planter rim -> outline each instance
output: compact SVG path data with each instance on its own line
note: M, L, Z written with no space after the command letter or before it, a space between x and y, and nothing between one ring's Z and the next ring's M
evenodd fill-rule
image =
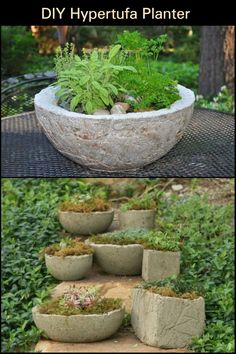
M123 114L118 114L96 115L88 114L72 112L65 109L57 105L57 98L55 97L55 93L59 87L48 87L42 90L37 94L36 93L34 101L37 106L41 107L57 115L61 115L65 116L69 118L80 119L82 118L96 120L111 120L124 120L128 118L138 119L141 118L152 118L154 114L156 118L160 117L164 115L176 112L184 108L191 106L195 100L195 96L193 91L181 85L177 85L178 90L181 98L173 103L169 108L144 112L135 112Z
M142 247L143 249L143 246L142 245L137 243L137 244L120 245L113 244L109 243L110 244L106 243L97 243L99 244L92 242L88 242L89 245L94 246L94 245L97 246L105 246L120 247L131 247L129 246L135 247L133 246L138 247Z
M48 317L48 316L52 317L51 316L67 318L75 317L80 318L87 316L85 317L99 317L111 314L112 313L119 312L124 310L124 306L122 303L122 306L118 309L103 313L99 314L85 314L69 315L65 316L67 315L48 314L40 313L39 310L40 305L37 305L32 308L32 312L36 313L40 315Z
M60 259L65 259L63 258L71 259L80 258L84 257L93 256L92 252L91 254L75 255L62 256L58 256L54 255L45 254L45 257L52 257Z
M155 249L157 250L154 249L144 248L144 252L145 250L151 252L149 251L157 252L168 253L166 252L171 253L179 253L180 255L181 251L175 251L165 250L161 250Z
M189 301L193 302L194 301L198 301L199 299L203 299L204 301L204 297L202 296L197 297L199 298L193 299L185 299L176 297L164 296L157 293L152 292L147 289L137 288L133 288L133 290L141 290L158 297L161 298L165 299L166 298L173 299L181 301Z
M80 212L70 211L66 211L58 210L59 213L70 214L82 215L95 214L102 214L114 212L114 209L110 209L105 211L100 211L84 212Z
M156 211L155 207L153 210L153 208L151 209L136 209L138 210L134 209L124 210L119 210L123 213L130 212L145 212L152 211Z

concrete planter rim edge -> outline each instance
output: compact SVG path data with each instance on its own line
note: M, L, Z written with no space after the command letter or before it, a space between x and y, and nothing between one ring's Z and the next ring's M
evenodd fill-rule
M58 213L70 214L81 215L89 215L93 214L94 215L104 214L108 214L113 212L114 214L114 209L108 209L110 210L102 211L98 211L86 212L82 212L68 211L64 211L58 210Z
M201 299L203 299L204 302L205 300L203 296L199 296L198 298L194 299L185 299L176 297L164 296L157 293L152 292L147 289L139 288L135 288L135 287L131 290L135 291L133 290L141 290L146 293L151 294L151 296L156 296L157 298L161 298L165 299L165 298L178 300L178 301L180 300L182 302L187 302L185 301L192 302L197 301Z
M91 256L93 256L93 253L89 253L91 254L76 255L72 255L64 256L65 257L61 256L51 255L45 254L45 258L47 255L47 257L51 257L59 259L57 260L66 258L69 259L75 259Z
M183 86L178 84L177 87L181 98L173 103L169 108L144 112L135 112L124 114L118 114L96 115L87 114L72 112L67 110L57 105L55 101L56 98L54 94L58 88L49 86L41 91L35 95L34 101L38 106L48 110L49 112L60 115L76 119L85 118L96 120L112 119L123 120L129 118L137 119L142 118L152 118L154 113L157 118L167 114L172 114L184 108L191 106L195 100L195 96L193 91Z
M95 243L91 242L92 243L87 243L93 247L94 245L97 246L109 246L119 248L124 247L129 248L130 246L134 247L135 246L143 248L144 247L140 244L135 244L121 245L113 244L103 243L105 244L101 243L97 243L99 244Z

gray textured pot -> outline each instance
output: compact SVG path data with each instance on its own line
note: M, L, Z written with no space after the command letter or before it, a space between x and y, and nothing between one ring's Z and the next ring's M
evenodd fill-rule
M142 267L143 247L137 244L127 245L98 244L92 243L88 243L93 247L95 251L95 259L96 261L106 273L110 274L119 275L137 275L141 274Z
M92 254L77 256L71 256L61 257L49 255L45 254L45 262L49 273L54 277L59 280L67 281L74 280L78 280L85 277L92 267L93 258Z
M141 289L134 288L132 295L132 302L131 323L137 337L143 342L148 345L160 348L180 348L187 347L191 342L193 337L197 337L202 335L205 327L205 303L203 297L193 300L170 297L166 297Z
M59 220L64 229L69 232L74 234L85 235L89 235L93 234L102 233L106 231L112 223L114 215L114 210L108 210L108 211L84 213L73 212L69 211L59 211L58 216L59 216Z
M58 315L40 314L38 310L38 306L35 306L32 311L34 321L37 327L48 337L52 340L63 342L96 342L107 338L113 335L119 328L121 326L124 315L124 310L123 308L109 312L104 314L78 315L66 316Z
M152 229L155 227L155 218L156 210L128 210L126 211L120 211L120 228L123 229L139 228Z
M56 88L50 87L44 89L35 96L35 109L37 118L43 128L45 133L54 146L64 155L74 161L80 164L96 170L120 171L126 169L133 169L141 167L155 161L163 156L182 138L184 131L192 116L195 97L192 91L178 84L178 88L181 99L172 104L170 108L153 111L123 114L105 115L89 115L67 111L57 105L57 99L55 95Z
M159 281L164 279L170 276L178 275L180 271L180 252L160 251L156 250L144 249L142 267L142 278L146 281Z

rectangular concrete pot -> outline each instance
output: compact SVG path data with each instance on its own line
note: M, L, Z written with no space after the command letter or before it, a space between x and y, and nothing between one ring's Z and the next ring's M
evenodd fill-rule
M183 299L179 298L162 296L143 289L133 288L132 301L131 323L137 337L143 342L148 345L160 348L183 348L188 346L191 342L193 337L198 337L202 335L205 327L205 304L204 299L200 297L194 300Z
M178 275L180 271L180 252L160 251L156 250L144 249L143 255L142 270L142 278L146 281L162 280L170 276L174 275Z
M110 274L119 275L137 275L141 274L142 267L143 247L138 244L122 245L104 244L88 243L93 247L95 251L94 257L96 261L106 273Z
M150 210L134 210L120 211L120 228L123 229L128 229L132 228L132 229L136 228L141 229L153 229L155 226L155 216L156 212L155 208Z
M37 327L48 337L52 340L63 342L96 342L107 338L114 334L119 328L121 326L124 315L124 308L122 308L102 314L76 315L67 316L63 315L45 314L41 314L37 305L32 311L34 321Z

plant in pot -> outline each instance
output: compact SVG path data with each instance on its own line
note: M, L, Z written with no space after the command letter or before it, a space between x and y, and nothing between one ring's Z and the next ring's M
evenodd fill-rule
M86 199L79 196L74 196L74 197L61 203L58 212L59 220L64 229L70 233L75 234L84 235L88 235L100 233L105 232L109 227L113 221L114 213L113 209L111 209L109 202L102 198L97 196L86 196Z
M120 229L138 228L138 229L142 228L151 229L155 227L156 203L155 199L150 195L147 194L141 197L132 198L127 202L121 204L120 213Z
M188 346L191 342L193 337L198 337L202 335L205 327L205 304L204 299L199 292L187 285L184 279L171 277L159 282L145 282L140 284L132 290L132 305L131 320L132 326L137 337L146 344L160 348L183 348Z
M180 270L180 259L182 244L180 237L177 233L169 232L164 233L164 232L157 230L152 230L145 234L141 242L144 248L143 254L142 267L142 278L147 281L159 281L171 276L179 274Z
M67 281L74 280L78 280L86 276L92 267L93 257L93 248L85 244L78 239L72 239L67 237L67 238L62 239L60 243L56 243L48 246L41 251L41 256L44 256L47 269L50 274L55 278L59 280Z
M63 342L93 342L102 340L107 338L114 334L121 326L124 315L124 308L121 299L104 298L100 295L99 290L93 287L80 287L78 288L72 287L61 296L56 298L51 298L40 305L35 306L32 311L34 321L36 325L46 336L52 340Z
M56 57L57 82L55 87L48 87L35 96L35 105L36 115L48 138L61 153L76 162L96 170L103 170L116 171L139 168L156 160L164 155L180 140L193 112L194 95L192 91L180 85L167 76L157 72L155 64L157 58L164 45L165 36L149 40L142 37L135 31L132 35L127 30L118 39L119 43L113 45L107 50L95 49L90 53L84 53L81 58L68 48Z
M92 246L94 250L95 254L95 260L102 269L107 273L117 275L137 275L141 274L142 269L143 247L140 243L140 238L146 234L146 230L131 229L129 230L120 230L111 232L101 235L93 236L89 238L86 242Z

